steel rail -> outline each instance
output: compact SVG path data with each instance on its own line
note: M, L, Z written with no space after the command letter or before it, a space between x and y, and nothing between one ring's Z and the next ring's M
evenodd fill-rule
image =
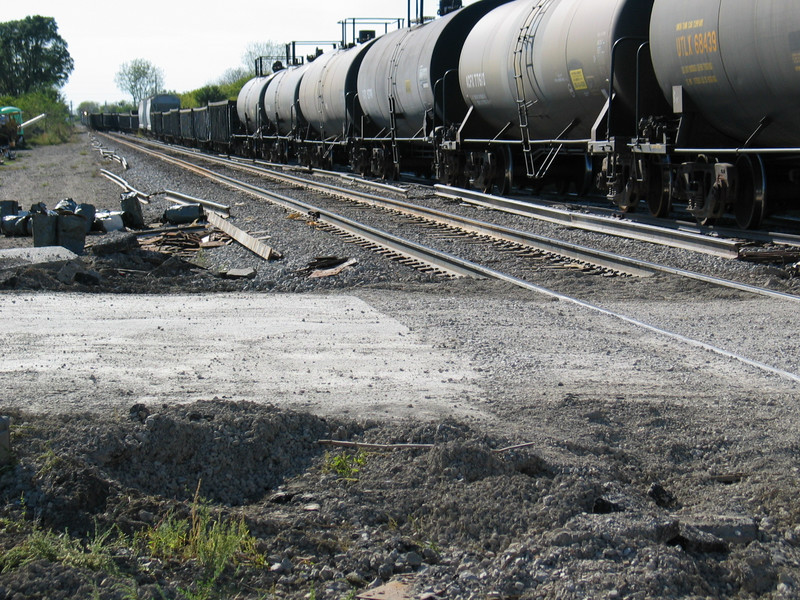
M615 254L562 241L454 214L436 210L404 201L378 197L355 190L347 190L319 182L309 182L291 175L276 173L278 177L329 193L340 193L346 196L352 196L359 201L401 211L446 225L507 241L535 248L569 258L641 277L660 272L759 295L800 302L799 296L696 272Z
M566 242L434 209L404 201L375 196L361 191L341 188L327 183L311 181L289 174L235 161L234 167L266 176L281 182L294 184L328 194L334 194L355 201L398 211L448 226L537 249L571 259L639 277L646 277L659 272L758 295L796 302L800 302L800 296L718 277L611 253ZM231 166L229 160L189 153L193 157L199 157L221 165Z
M658 272L674 275L710 284L764 296L800 302L800 296L678 268L611 253L566 242L438 210L407 202L376 196L355 190L345 189L321 182L312 182L296 176L269 170L266 174L280 181L297 184L309 189L340 195L356 201L384 207L453 227L538 249L568 258L640 277L646 277ZM246 169L260 173L265 173L265 169L242 165Z
M496 209L570 227L694 251L725 258L738 258L741 242L706 236L700 234L675 230L667 230L654 226L594 215L577 213L564 209L511 199L458 188L440 185L434 185L438 196Z
M128 142L120 141L133 147L144 153L231 187L237 190L245 192L291 210L313 215L316 221L333 227L356 237L378 245L408 258L422 262L438 270L457 276L483 277L481 270L471 263L444 252L437 251L417 243L360 223L308 203L249 184L174 157L167 156L162 153L136 146Z
M639 277L651 276L655 270L647 266L634 264L632 260L603 251L582 246L458 215L403 201L377 196L356 190L342 188L327 183L312 181L288 174L242 164L237 161L237 167L252 170L258 174L264 174L279 181L296 185L330 195L339 196L351 201L378 206L478 235L483 235L536 249L577 261L586 263Z
M462 274L478 278L482 277L500 280L530 291L621 321L633 326L696 348L701 349L800 384L800 375L744 356L687 336L645 322L634 318L524 280L512 275L456 257L448 253L437 251L380 231L381 237L397 243L401 253L405 254L406 248L421 249L434 261L448 264L457 265ZM274 203L294 210L301 209L307 212L320 212L320 219L331 218L335 227L337 222L347 226L356 225L356 231L379 231L373 228L363 226L343 217L316 208L304 202L265 190L175 158L129 144L131 146L165 161L183 167L230 186L266 199ZM362 237L360 233L355 233L358 237ZM421 258L413 256L417 261Z
M356 190L343 188L322 182L313 181L283 172L275 171L272 167L285 167L281 165L259 161L230 160L211 156L200 156L203 160L233 168L241 169L261 175L265 175L274 180L299 186L329 195L333 195L357 202L385 208L479 235L483 235L536 249L570 259L638 277L651 276L657 269L635 263L632 259L621 257L604 251L586 247L453 214L410 203L377 196ZM386 190L405 195L406 190L392 186L382 186ZM176 150L183 154L183 150L169 147L170 152ZM193 157L199 156L195 153L187 153Z

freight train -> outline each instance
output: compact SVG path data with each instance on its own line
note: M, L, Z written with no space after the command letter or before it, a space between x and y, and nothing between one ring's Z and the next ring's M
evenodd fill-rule
M348 165L353 171L389 179L409 170L447 183L503 193L513 188L603 194L624 212L646 206L654 215L665 216L676 206L686 209L701 223L710 224L728 213L744 228L758 227L765 215L798 208L800 181L800 16L794 0L482 0L423 24L396 30L362 44L323 53L314 60L248 81L236 100L200 108L151 112L151 133L168 140L282 162L294 160L313 166Z

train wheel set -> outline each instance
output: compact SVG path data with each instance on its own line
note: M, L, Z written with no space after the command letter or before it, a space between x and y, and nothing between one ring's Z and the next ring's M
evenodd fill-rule
M158 97L144 101L137 116L90 115L92 127L141 131L167 141L283 162L293 161L316 167L348 166L356 173L390 179L405 171L436 178L441 182L502 194L513 189L577 194L602 193L623 212L642 209L663 217L680 207L704 225L733 217L742 228L757 228L766 215L797 209L800 176L800 14L790 0L483 0L426 23L396 30L368 42L323 53L312 61L249 80L235 101L182 110Z

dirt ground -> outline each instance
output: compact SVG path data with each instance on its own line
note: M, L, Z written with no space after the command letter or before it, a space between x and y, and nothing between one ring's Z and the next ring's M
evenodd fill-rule
M291 232L274 222L272 244L298 251L268 268L271 286L221 278L216 270L251 260L232 246L205 250L201 262L138 247L81 257L85 276L65 280L63 265L0 267L2 342L0 452L7 422L10 450L0 472L0 599L78 598L383 599L800 598L800 491L798 383L747 363L562 302L486 282L437 281L360 254L358 269L314 284L298 269L319 255L352 252L305 226ZM589 279L594 301L735 354L797 374L797 304L690 287L673 295L674 283L632 281L609 297ZM105 209L118 206L119 189L97 173L107 167L83 133L71 145L21 152L18 161L0 166L0 198L53 203L64 196L87 198ZM160 168L130 155L129 180L157 181ZM30 246L30 238L3 238L2 248ZM163 204L144 207L150 223L158 219Z

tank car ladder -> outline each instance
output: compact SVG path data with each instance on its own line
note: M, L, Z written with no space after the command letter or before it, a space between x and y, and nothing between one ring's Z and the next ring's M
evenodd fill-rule
M527 109L537 102L535 101L530 103L526 100L525 91L523 55L525 44L528 40L533 41L534 36L530 32L536 29L552 0L541 0L530 12L519 32L514 51L514 74L516 98L524 159L528 178L542 178L543 172L537 173L529 128L529 122ZM552 163L552 159L546 166L545 171Z
M390 133L392 152L392 159L395 176L399 175L400 170L399 159L399 149L397 141L397 117L395 92L397 85L397 69L399 62L399 57L402 51L402 44L409 32L406 32L396 43L390 61L389 74L387 82L388 89L387 94L389 107L390 127Z

